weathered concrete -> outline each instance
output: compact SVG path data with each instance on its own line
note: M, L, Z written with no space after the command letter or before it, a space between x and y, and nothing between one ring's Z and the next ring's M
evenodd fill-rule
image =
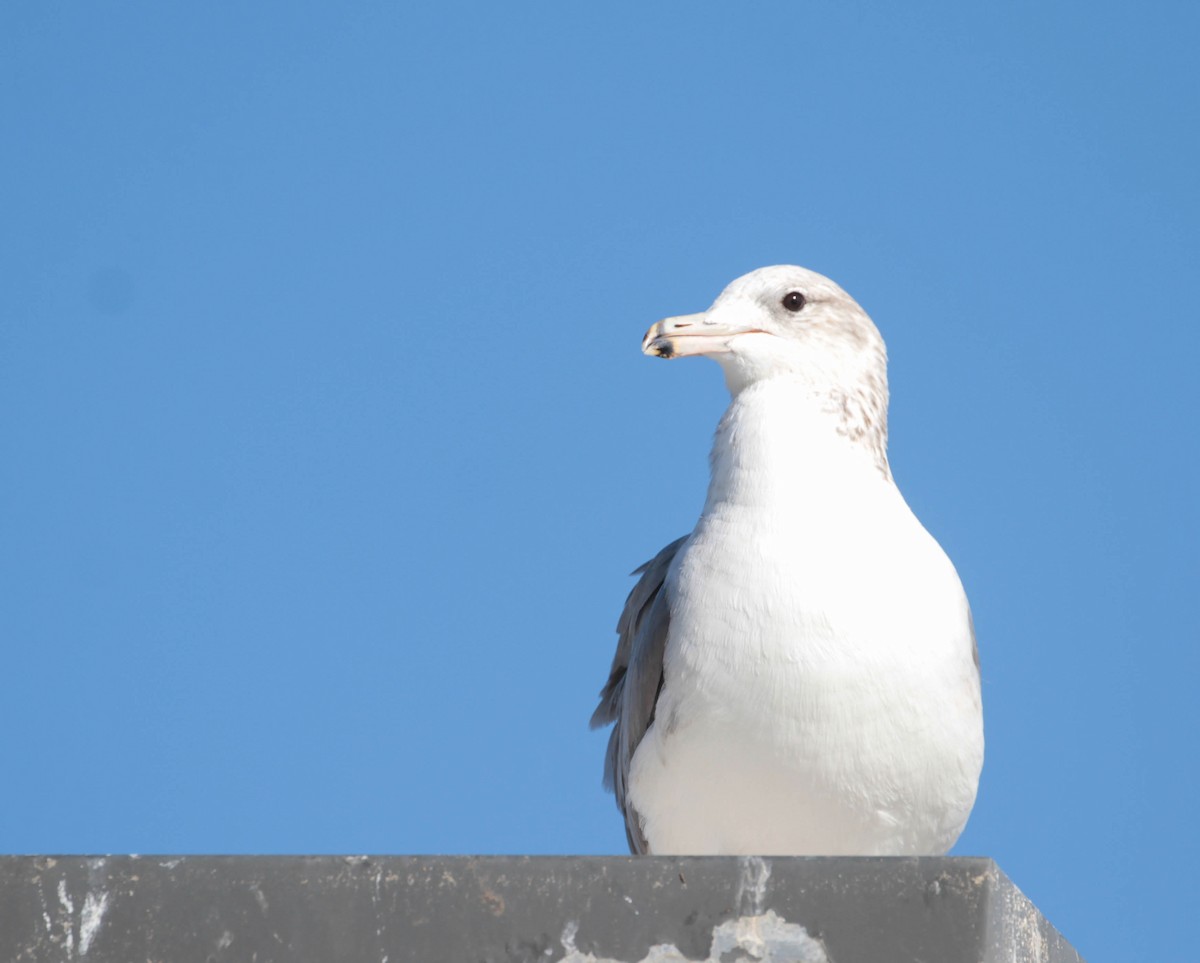
M807 963L1074 963L1080 958L991 860L972 858L870 859L827 858L401 857L151 857L0 857L0 961L87 961L91 963L408 963L528 961L582 963L683 963L687 961L803 961Z

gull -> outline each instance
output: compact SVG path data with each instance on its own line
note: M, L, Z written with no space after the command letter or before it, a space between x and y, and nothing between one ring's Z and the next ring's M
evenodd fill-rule
M694 531L668 545L641 568L619 619L617 650L591 726L613 725L604 765L604 783L614 792L633 854L905 855L945 853L961 834L973 806L983 759L983 732L978 654L969 603L951 561L914 515L894 482L887 456L887 361L884 341L866 312L832 280L802 267L773 265L734 280L705 312L660 320L644 336L643 353L664 358L707 356L720 363L732 399L715 432L707 498Z

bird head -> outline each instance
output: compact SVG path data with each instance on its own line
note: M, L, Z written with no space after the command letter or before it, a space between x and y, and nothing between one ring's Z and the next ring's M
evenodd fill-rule
M768 378L785 377L801 380L819 394L870 391L886 405L886 350L880 333L863 309L838 285L822 275L800 267L787 265L760 268L731 282L706 312L667 318L653 325L643 339L642 352L656 357L671 358L699 355L711 357L722 365L732 394L748 386Z

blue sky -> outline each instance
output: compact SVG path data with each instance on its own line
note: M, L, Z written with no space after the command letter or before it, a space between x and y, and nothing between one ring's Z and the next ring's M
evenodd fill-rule
M973 603L983 661L988 754L977 808L956 852L992 856L1090 959L1185 959L1197 897L1197 477L1200 88L1196 77L1197 7L1170 3L854 4L12 3L0 7L0 117L6 134L0 194L0 629L7 685L0 709L6 777L0 850L22 852L622 852L622 823L598 782L604 738L585 726L609 661L628 571L692 525L704 495L708 441L726 396L715 364L652 362L637 350L650 321L703 308L729 279L765 263L798 262L836 278L873 314L891 348L893 471L912 506L954 559Z

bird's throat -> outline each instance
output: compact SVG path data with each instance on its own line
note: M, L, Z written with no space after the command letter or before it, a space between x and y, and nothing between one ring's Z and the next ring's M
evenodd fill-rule
M800 498L815 506L835 500L844 503L847 487L870 489L892 484L886 456L886 397L882 410L868 398L818 392L800 383L779 380L753 385L737 394L718 425L711 456L712 475L706 506L726 502L765 507L796 504Z

